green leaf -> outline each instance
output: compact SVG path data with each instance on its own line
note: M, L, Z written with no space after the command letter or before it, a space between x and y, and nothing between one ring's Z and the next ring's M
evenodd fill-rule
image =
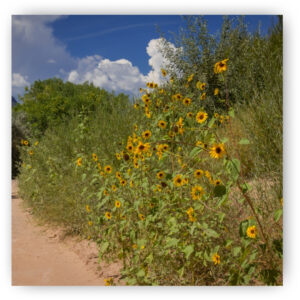
M105 241L107 242L102 243L100 248L100 252L103 253L106 251L109 245L109 242Z
M241 222L239 226L239 233L241 237L242 237L246 236L246 232L248 227L249 227L249 221L247 220L245 220Z
M166 248L168 248L172 247L177 246L177 245L180 240L175 238L171 238L167 237L166 242Z
M207 229L204 231L208 237L212 237L217 238L219 237L219 234L215 231L212 229Z
M236 247L234 248L233 249L233 255L236 256L240 253L241 249L241 247Z
M208 126L210 129L214 124L216 119L214 117L209 121Z
M192 149L189 155L189 157L193 158L193 157L198 154L203 150L199 147L196 147Z
M235 117L234 109L232 108L231 107L228 113L229 116L233 118Z
M145 276L145 272L144 269L142 269L138 271L136 275L139 277L144 277Z
M226 187L223 185L216 185L214 189L214 197L221 197L226 194Z
M246 145L251 143L250 142L248 139L244 138L242 138L239 142L238 144L242 145Z
M274 218L275 222L278 222L281 217L283 213L283 210L281 209L277 209L279 210L276 210L274 214Z
M183 277L184 271L184 266L177 271L181 279Z
M87 175L85 172L83 175L82 173L82 181L84 181Z
M188 259L191 254L193 253L194 249L194 245L190 245L186 246L183 250L183 251L185 254L186 259Z

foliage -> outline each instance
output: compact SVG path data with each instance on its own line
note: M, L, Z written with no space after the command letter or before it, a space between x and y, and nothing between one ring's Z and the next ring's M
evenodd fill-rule
M79 113L84 108L86 112L93 112L100 105L106 113L112 112L112 104L115 102L111 101L112 97L120 103L124 103L128 102L128 97L122 94L116 95L112 94L89 83L79 84L74 84L70 82L64 82L60 79L55 78L42 81L36 81L31 85L30 89L26 88L25 94L21 98L22 104L16 105L15 110L17 112L24 112L26 116L26 120L33 136L40 137L43 135L47 128L60 125L63 120L67 120L71 117Z
M21 196L31 204L35 213L45 219L63 224L73 231L95 241L99 247L99 259L108 261L123 260L122 276L128 285L282 285L282 220L283 208L281 171L282 123L282 73L267 75L281 68L280 28L275 28L269 37L250 36L240 23L238 29L232 29L229 20L225 20L220 40L210 38L205 30L203 19L199 18L199 31L192 30L185 32L187 36L183 43L184 55L168 56L174 67L162 72L166 79L162 86L149 82L134 106L113 100L110 113L103 104L93 110L85 107L81 112L56 126L51 125L37 145L34 138L21 147L23 166L19 177ZM262 67L258 51L267 51L274 54L267 57ZM191 17L191 28L197 28ZM176 77L179 68L182 76ZM245 80L240 76L245 71ZM112 283L107 279L107 285Z

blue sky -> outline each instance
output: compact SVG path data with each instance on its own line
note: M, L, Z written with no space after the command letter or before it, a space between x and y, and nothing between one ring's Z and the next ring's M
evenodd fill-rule
M23 94L24 86L29 85L36 80L50 78L55 76L76 83L88 81L106 89L133 94L148 80L160 80L160 68L164 61L157 48L160 36L156 29L157 25L171 43L173 41L171 32L178 33L180 27L184 27L185 23L182 17L178 15L98 15L42 16L18 15L12 17L12 94L16 97L18 93ZM275 17L270 15L251 15L244 17L250 32L254 31L261 21L261 32L265 34L273 21L277 21ZM204 17L208 20L208 29L211 34L215 33L221 29L222 21L222 15L209 15Z

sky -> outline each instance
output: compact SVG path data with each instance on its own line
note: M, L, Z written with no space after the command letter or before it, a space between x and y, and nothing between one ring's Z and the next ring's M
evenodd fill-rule
M16 98L24 93L24 86L30 86L34 81L55 77L75 83L91 82L96 86L112 91L121 92L131 95L136 95L140 87L144 87L146 82L151 81L160 82L161 78L160 70L167 62L159 51L160 37L160 30L175 50L173 33L178 33L180 28L184 28L185 22L182 16L176 15L64 15L60 16L54 15L13 15L12 20L12 95ZM277 21L274 15L249 15L244 17L250 32L255 31L260 22L262 34L266 34L272 23ZM206 15L209 33L214 34L221 30L222 20L222 15Z

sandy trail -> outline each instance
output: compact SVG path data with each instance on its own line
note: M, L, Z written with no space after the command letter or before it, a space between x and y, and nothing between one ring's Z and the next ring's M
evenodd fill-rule
M98 257L95 243L72 237L63 238L63 231L56 229L38 225L31 215L29 210L25 210L22 206L22 199L19 198L17 192L17 183L14 179L12 183L12 285L64 285L97 286L104 285L104 278L113 277L119 277L120 264L107 265L101 264L102 269L98 271Z

